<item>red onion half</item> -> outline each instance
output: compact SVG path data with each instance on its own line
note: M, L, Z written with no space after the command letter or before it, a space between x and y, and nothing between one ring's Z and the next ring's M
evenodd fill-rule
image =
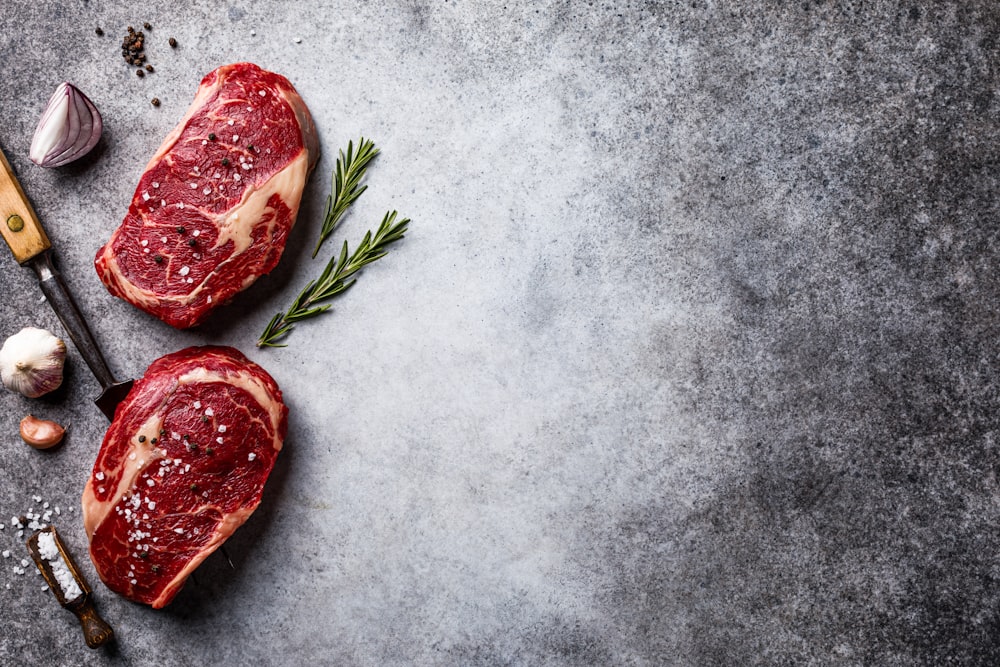
M100 114L89 98L72 84L65 82L59 85L50 99L35 131L29 153L30 160L45 168L62 166L84 156L98 143L104 128Z

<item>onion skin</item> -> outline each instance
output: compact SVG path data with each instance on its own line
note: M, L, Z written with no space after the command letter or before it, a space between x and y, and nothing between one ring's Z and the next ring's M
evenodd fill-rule
M20 436L29 445L37 449L49 449L59 444L64 437L65 429L54 421L39 419L29 414L20 421Z
M40 166L48 168L62 166L78 159L90 152L99 141L103 131L103 121L95 105L84 93L67 81L59 85L48 102L36 129L32 142L29 155L30 159Z

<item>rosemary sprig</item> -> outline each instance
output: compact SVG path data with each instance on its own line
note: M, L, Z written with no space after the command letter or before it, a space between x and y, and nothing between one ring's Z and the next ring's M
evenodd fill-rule
M316 316L328 310L332 305L324 302L348 290L357 280L351 277L364 266L381 258L387 253L387 246L404 237L410 218L395 222L397 211L386 213L378 229L374 234L369 230L365 235L361 243L351 255L345 240L339 257L332 257L317 280L310 281L285 312L280 312L272 318L257 342L257 347L284 347L285 344L277 342L289 334L296 322Z
M332 194L327 197L324 219L318 241L311 256L315 258L325 240L331 235L346 210L366 189L367 185L360 186L360 181L364 178L368 164L379 152L372 141L360 137L358 151L354 152L353 142L349 141L346 154L340 149L333 178Z

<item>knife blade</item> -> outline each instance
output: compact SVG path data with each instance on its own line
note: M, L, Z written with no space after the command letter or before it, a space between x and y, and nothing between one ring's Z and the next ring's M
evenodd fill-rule
M132 380L118 381L112 373L84 317L51 259L51 243L18 181L4 153L0 149L0 232L18 263L33 269L37 276L43 293L79 352L102 387L102 392L94 402L108 418L112 420L116 406L125 398L133 384Z

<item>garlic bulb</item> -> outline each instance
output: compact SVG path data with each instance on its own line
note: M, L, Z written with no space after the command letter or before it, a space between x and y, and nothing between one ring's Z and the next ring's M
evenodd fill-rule
M63 367L66 355L66 347L64 342L46 330L28 327L7 339L0 350L0 378L7 389L18 392L30 398L35 398L59 388L63 378Z

